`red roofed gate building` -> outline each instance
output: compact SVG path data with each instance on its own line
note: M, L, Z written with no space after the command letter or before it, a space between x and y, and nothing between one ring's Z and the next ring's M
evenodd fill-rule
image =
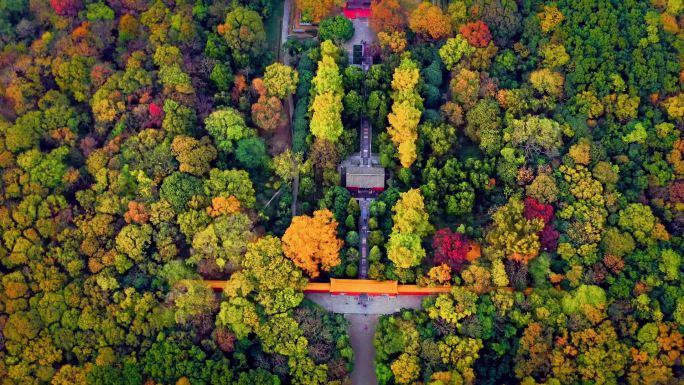
M347 1L342 13L349 19L365 18L369 18L371 14L370 8L371 0L353 0Z

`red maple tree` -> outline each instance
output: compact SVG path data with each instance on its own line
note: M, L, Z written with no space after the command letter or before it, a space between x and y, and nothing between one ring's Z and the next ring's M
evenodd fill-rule
M677 203L684 203L684 180L679 180L672 183L669 187L669 193L671 201Z
M555 250L557 247L560 234L549 222L542 230L539 234L541 245L544 250Z
M82 5L81 0L50 0L50 4L53 9L58 15L63 16L70 15L74 15L81 9Z
M554 217L554 209L552 205L548 204L544 204L531 197L527 197L524 202L525 206L524 213L525 218L529 220L537 218L542 219L545 225L543 229L539 233L540 241L544 250L553 250L557 247L559 235L559 232L555 230L552 222Z
M553 206L546 204L540 202L534 198L530 197L527 197L524 202L525 206L524 213L525 218L529 220L539 218L543 220L545 224L546 224L553 220L554 212Z
M483 22L479 20L478 21L465 24L458 30L468 41L471 45L477 47L482 48L487 46L491 40L492 36L489 27Z
M459 270L462 264L466 261L466 257L470 247L470 243L466 236L460 233L456 233L448 228L443 228L436 231L434 235L432 244L434 253L434 260L435 264L447 264L453 270Z

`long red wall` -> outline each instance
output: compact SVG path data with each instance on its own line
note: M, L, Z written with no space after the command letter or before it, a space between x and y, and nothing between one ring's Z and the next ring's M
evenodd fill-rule
M376 295L391 295L389 296L403 295L424 296L451 292L451 286L422 287L415 285L405 285L397 284L396 281L379 281L359 280L350 279L348 280L333 280L333 283L326 283L310 282L304 289L304 293L329 293L335 295L357 295L361 294ZM204 281L215 291L221 291L225 286L227 281L215 280ZM503 289L513 291L511 287L501 288Z

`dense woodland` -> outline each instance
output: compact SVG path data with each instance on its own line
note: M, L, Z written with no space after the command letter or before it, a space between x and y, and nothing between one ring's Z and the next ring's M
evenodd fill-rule
M341 45L355 34L351 21L339 15L340 0L296 0L304 21L319 23L318 38L287 40L279 56L280 0L1 0L0 11L0 384L194 385L199 384L278 385L350 384L353 356L343 315L329 313L303 296L307 281L358 276L358 204L341 184L336 165L359 148L358 122L366 115L372 123L374 148L390 176L387 189L371 205L370 277L424 285L453 285L452 293L426 298L423 309L382 317L375 336L377 378L380 385L541 384L680 384L684 379L684 277L682 271L684 248L684 4L679 0L459 0L455 1L373 0L370 24L378 39L370 48L375 64L364 74ZM203 282L208 279L228 280L224 292L215 294ZM473 243L481 247L480 257L467 256Z

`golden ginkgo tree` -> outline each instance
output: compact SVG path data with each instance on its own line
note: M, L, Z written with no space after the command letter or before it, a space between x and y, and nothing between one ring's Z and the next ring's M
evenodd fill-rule
M327 271L340 264L339 252L344 242L337 238L337 223L331 211L325 209L314 211L313 216L304 215L294 217L291 223L282 238L284 252L287 258L291 259L295 265L302 269L312 278L318 277L321 271Z

